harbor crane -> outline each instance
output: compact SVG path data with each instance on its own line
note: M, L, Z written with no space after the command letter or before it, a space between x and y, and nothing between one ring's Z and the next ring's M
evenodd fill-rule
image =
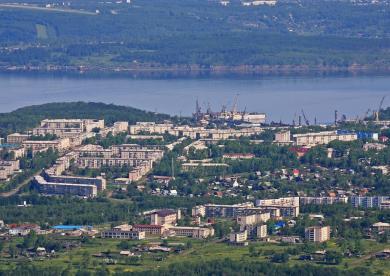
M302 108L301 112L305 122L308 127L310 124L309 120L307 118L305 113L303 109Z
M382 97L380 102L379 105L378 109L375 113L375 120L378 121L379 121L379 115L381 108L382 110L383 103L386 97L386 95Z
M237 112L237 103L239 94L237 93L234 100L231 112L234 114Z

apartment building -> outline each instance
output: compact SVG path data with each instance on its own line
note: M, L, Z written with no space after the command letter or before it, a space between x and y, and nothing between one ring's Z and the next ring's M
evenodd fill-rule
M237 204L231 205L209 204L204 205L205 209L205 216L210 218L215 217L221 217L234 218L238 215L236 214L238 210L253 207L253 203L249 202L246 203Z
M133 225L133 231L145 232L146 235L162 235L165 229L165 227L161 225L154 225L140 224L136 224L138 225Z
M320 242L318 243L324 242L330 239L330 226L312 226L314 227L309 227L305 228L305 238L307 241L314 242Z
M248 236L248 238L255 239L261 239L267 237L268 233L267 232L267 225L265 224L259 224L257 225L242 225L240 226L240 230L241 232L246 231Z
M154 225L175 225L178 220L181 219L181 212L180 210L174 211L176 210L166 209L162 209L164 210L159 210L154 212L150 215L151 219L151 224Z
M293 142L298 146L312 146L324 144L327 144L332 141L336 140L343 141L347 142L357 140L357 137L358 138L356 133L341 131L325 131L323 132L310 133L300 134L294 134L293 137Z
M360 207L363 208L380 208L382 202L390 200L390 196L351 196L350 199L350 203L356 208Z
M64 195L68 194L73 195L84 197L97 197L97 188L95 185L87 184L79 184L59 183L55 183L46 181L45 177L39 176L34 176L34 182L38 188L38 191L41 193L51 195Z
M344 196L340 196L336 197L299 197L300 205L314 204L317 205L330 205L334 204L341 203L345 204L348 203L348 197Z
M291 132L289 130L286 130L275 133L275 137L274 142L278 144L287 144L291 143Z
M236 220L239 225L241 226L252 225L256 225L267 222L271 217L271 216L270 212L265 212L261 213L248 215L237 216Z
M33 135L40 136L40 135L44 136L48 134L55 135L62 138L67 137L75 136L80 134L84 132L92 132L92 130L97 128L102 129L104 128L104 120L80 119L46 119L41 122L39 127L33 129Z
M380 209L383 210L389 210L390 208L390 200L385 200L381 202L380 205Z
M125 166L134 167L138 166L142 164L147 168L151 166L155 162L163 157L164 151L153 146L142 147L138 145L127 145L113 146L108 149L103 149L102 147L93 145L88 145L84 147L77 150L78 155L77 162L78 166L85 168L100 168L103 166ZM146 162L150 162L152 164L143 164Z
M199 205L192 208L192 216L195 217L199 216L200 217L205 217L206 213L206 207L202 205Z
M7 143L10 144L20 144L25 141L29 139L30 135L26 134L14 133L13 134L9 134L7 137Z
M232 243L243 243L247 241L248 239L248 234L246 230L244 231L235 233L231 233L229 236L229 241Z
M174 232L176 236L185 237L190 237L200 239L206 239L206 238L214 236L214 229L212 228L192 227L182 227L176 226L174 227L169 227L169 230Z
M18 171L20 170L20 164L19 160L12 160L8 161L4 160L0 160L0 180L7 180L7 179Z
M160 124L145 122L138 122L137 124L129 127L131 135L136 135L141 133L158 134L163 134L168 133L175 136L182 137L182 136L191 138L192 139L196 139L209 138L217 140L226 139L233 137L236 138L245 136L249 136L261 133L263 130L259 127L250 127L238 129L207 129L203 127L179 126L175 126L169 123L165 124Z
M141 240L145 239L146 235L145 232L139 231L134 231L131 225L125 224L123 225L116 226L109 230L108 230L101 232L101 238L121 239L136 240Z
M33 154L38 152L45 151L49 149L51 149L55 151L62 152L70 148L70 139L68 138L62 138L64 139L60 139L51 141L43 141L27 140L22 142L22 146L27 150L32 150Z
M283 217L297 217L299 214L299 197L286 197L288 198L268 199L256 200L256 206L266 208L278 208L280 211L280 215Z

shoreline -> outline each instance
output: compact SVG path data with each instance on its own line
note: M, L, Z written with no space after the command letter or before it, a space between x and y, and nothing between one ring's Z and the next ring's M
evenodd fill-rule
M325 67L293 66L253 66L249 65L235 66L215 66L207 68L201 68L197 66L186 65L166 67L148 67L144 66L140 67L98 67L76 66L49 66L4 66L0 67L0 74L50 75L67 75L82 76L121 77L148 78L152 77L161 78L176 77L191 78L214 77L248 77L279 76L283 77L292 76L338 76L342 75L349 76L359 76L382 75L386 76L390 75L390 67L351 66L349 67Z

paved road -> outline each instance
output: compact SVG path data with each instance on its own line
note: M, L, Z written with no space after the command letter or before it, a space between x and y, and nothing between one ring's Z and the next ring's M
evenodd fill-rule
M32 180L34 176L32 176L30 177L20 184L15 188L8 192L6 192L0 193L0 197L9 197L14 195L20 191L20 189L27 185Z

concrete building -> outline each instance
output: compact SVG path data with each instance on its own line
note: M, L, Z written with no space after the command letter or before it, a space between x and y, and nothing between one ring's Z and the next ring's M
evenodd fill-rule
M49 149L60 152L63 152L71 147L70 140L69 138L62 138L64 139L60 139L51 141L43 141L27 140L22 142L23 147L27 150L31 150L34 154L38 152L45 151Z
M390 200L384 200L386 201L382 201L380 204L380 209L383 210L389 210L390 208Z
M7 136L7 143L10 144L20 144L25 141L29 139L30 136L27 134L14 133Z
M268 199L256 200L256 206L266 208L272 207L273 208L278 208L280 211L280 215L284 217L297 217L299 214L299 197L286 197L288 198Z
M336 140L348 142L357 140L357 135L356 133L337 131L325 131L323 132L310 133L300 134L294 134L293 137L293 142L298 146L312 146L324 144L327 144L332 141Z
M336 197L301 197L299 198L300 202L300 205L314 204L317 205L330 205L338 203L342 203L344 204L348 203L348 197L344 196L340 196Z
M241 226L252 225L256 225L267 222L271 217L271 215L269 212L265 212L263 213L253 214L247 215L237 216L236 220L239 225Z
M161 225L154 225L136 224L138 225L133 225L133 231L145 232L146 235L162 235L165 229L165 227Z
M372 224L372 228L375 233L380 233L390 231L390 223L379 222Z
M139 231L133 231L132 227L133 226L125 224L127 225L121 225L114 227L110 230L108 230L101 232L101 238L126 239L133 240L141 240L145 239L146 235L145 232Z
M182 227L176 226L174 227L169 227L169 230L174 232L176 236L186 237L190 237L200 239L206 239L206 238L214 236L214 229L212 228L192 227Z
M232 138L247 137L252 135L259 134L264 130L259 127L247 127L239 129L207 129L203 127L192 127L187 125L183 126L175 126L169 123L165 124L159 124L147 122L139 122L135 125L131 125L129 128L131 135L136 135L141 133L158 134L163 134L168 133L175 136L182 137L182 136L191 138L192 139L197 139L208 138L216 140L220 140Z
M280 144L287 144L291 143L291 134L289 130L282 130L284 131L277 132L275 135L275 137L274 142Z
M205 206L201 205L197 206L196 206L192 208L192 216L194 217L198 216L201 217L205 217L206 213L206 209Z
M85 197L96 197L98 191L103 191L106 187L106 180L100 177L96 178L77 177L59 176L49 175L45 172L42 176L34 176L34 182L37 187L39 192L44 194L55 195L65 195L67 194Z
M153 163L159 160L163 157L164 151L158 147L152 146L141 146L132 144L126 145L113 146L108 149L103 149L102 147L93 145L88 145L77 150L78 155L77 162L78 166L85 168L100 168L103 166L122 166L126 165L131 167L135 167L145 162L149 162Z
M87 132L91 132L95 129L104 129L104 120L80 119L46 119L41 122L39 127L33 129L33 135L40 136L44 136L48 134L56 135L61 138L68 137L76 136L82 133Z
M12 160L8 161L4 160L0 160L0 180L7 180L7 179L18 171L20 170L20 164L19 160Z
M375 143L367 143L363 145L363 150L366 151L367 151L371 150L380 151L386 148L387 146L385 144Z
M380 208L382 202L389 200L390 200L390 196L352 196L348 199L350 199L350 203L356 208L360 207L363 208Z
M309 227L305 228L305 238L307 241L314 242L320 242L318 243L324 242L330 239L330 226L312 226L314 227Z
M241 243L246 242L248 238L248 234L246 230L244 231L235 233L231 233L229 236L229 241L232 243Z
M255 155L253 154L248 154L239 153L235 154L225 154L224 153L223 158L228 159L238 160L241 159L251 159L255 158Z
M164 210L159 210L151 214L151 224L154 225L175 225L178 220L181 219L181 212L180 210L174 211L176 210L166 209L162 209Z

